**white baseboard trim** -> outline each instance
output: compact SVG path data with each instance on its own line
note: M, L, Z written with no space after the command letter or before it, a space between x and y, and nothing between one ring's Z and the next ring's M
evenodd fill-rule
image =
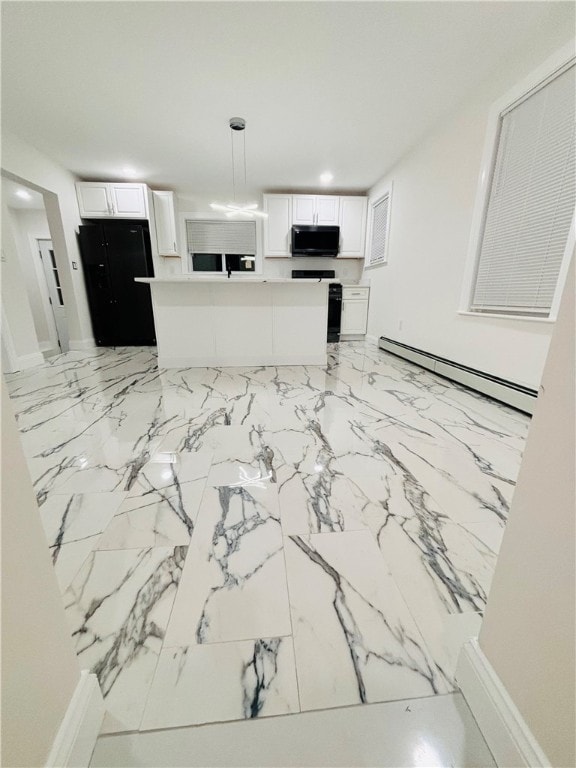
M104 702L96 675L83 669L78 683L52 746L45 768L66 768L70 767L81 768L88 767L104 717L105 711Z
M19 370L24 370L43 364L45 361L43 354L40 352L36 352L26 355L18 356L17 363Z
M275 354L271 354L238 356L230 355L224 355L217 357L177 357L158 355L158 367L167 369L176 368L203 367L241 367L264 366L291 366L296 365L325 366L327 362L327 353L298 355Z
M466 642L461 650L457 665L456 678L462 692L494 757L497 764L503 768L514 768L518 766L530 768L550 768L550 763L489 661L475 638Z
M43 342L39 344L42 354L44 358L51 357L55 355L60 353L60 347L55 347L49 342Z
M69 349L72 351L81 351L93 349L96 345L93 338L85 338L87 339L73 340L69 340Z

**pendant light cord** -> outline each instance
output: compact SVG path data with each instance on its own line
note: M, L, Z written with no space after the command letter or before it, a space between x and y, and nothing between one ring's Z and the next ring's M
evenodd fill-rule
M236 174L235 159L234 136L235 131L231 130L231 142L232 166L233 200L235 204L237 202L236 195ZM247 173L245 132L242 131L242 137L243 147L242 146L243 155L244 188L244 194L246 197L247 191Z
M246 150L245 131L243 131L242 136L243 134L243 138L244 172L244 194L246 198L247 192L247 187L246 154Z
M233 200L236 204L236 196L235 173L235 164L234 141L234 131L231 130L231 139L232 161L232 171L233 193Z

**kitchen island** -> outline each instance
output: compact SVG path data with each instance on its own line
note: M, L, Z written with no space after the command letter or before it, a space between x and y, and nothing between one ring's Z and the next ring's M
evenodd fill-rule
M150 284L158 350L158 363L161 368L281 365L325 365L327 361L327 328L328 284L336 280L312 281L308 279L267 278L254 276L229 278L212 277L136 278L136 281Z

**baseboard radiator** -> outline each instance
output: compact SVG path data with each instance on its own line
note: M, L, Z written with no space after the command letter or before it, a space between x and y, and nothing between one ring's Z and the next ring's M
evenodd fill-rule
M535 406L537 391L529 388L497 377L398 342L383 336L378 341L379 348L423 367L441 376L454 381L506 404L525 413L532 414Z

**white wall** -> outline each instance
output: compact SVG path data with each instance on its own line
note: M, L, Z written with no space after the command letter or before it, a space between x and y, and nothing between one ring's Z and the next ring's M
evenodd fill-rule
M1 698L2 732L1 765L35 767L44 765L61 722L80 677L80 669L67 625L63 605L40 519L37 505L6 388L2 380L2 488L1 511L2 537L2 673Z
M77 238L77 233L80 220L74 184L75 177L51 159L9 132L2 131L2 170L10 177L14 177L44 194L45 206L66 308L71 348L86 348L94 345ZM76 263L77 269L72 269L72 262Z
M7 207L3 203L2 210L2 267L1 271L2 331L3 342L11 349L14 360L3 359L4 370L20 370L42 363L44 359L41 354L20 260L16 233L13 226L14 222Z
M370 335L387 337L501 377L536 389L539 383L553 327L552 323L458 315L477 186L490 107L499 98L569 40L573 30L558 29L544 38L535 40L530 50L510 56L509 68L500 71L464 106L386 174L370 192L371 201L377 199L388 182L393 181L388 264L364 270L372 285L368 329Z
M509 519L500 552L479 640L482 649L553 766L575 766L576 762L574 734L576 689L575 684L576 581L575 520L574 506L576 494L575 411L576 372L575 361L575 277L573 260L545 366L541 387L520 470Z
M33 210L9 208L9 213L12 219L14 231L17 239L18 253L40 349L44 352L50 352L54 353L59 350L55 327L48 300L46 281L38 251L37 239L50 239L50 232L45 210Z
M345 281L357 282L362 278L363 260L359 259L311 258L261 258L256 263L258 273L273 277L280 277L291 278L291 270L304 269L334 270L337 277ZM215 218L215 212L209 208L209 203L214 201L214 198L204 196L200 197L178 196L178 206L181 212L178 218L178 236L183 260L187 258L186 241L184 220L188 216L194 216L205 215L210 218ZM261 251L263 242L262 231L262 221L256 221L259 232L258 243ZM259 200L260 206L263 201Z

